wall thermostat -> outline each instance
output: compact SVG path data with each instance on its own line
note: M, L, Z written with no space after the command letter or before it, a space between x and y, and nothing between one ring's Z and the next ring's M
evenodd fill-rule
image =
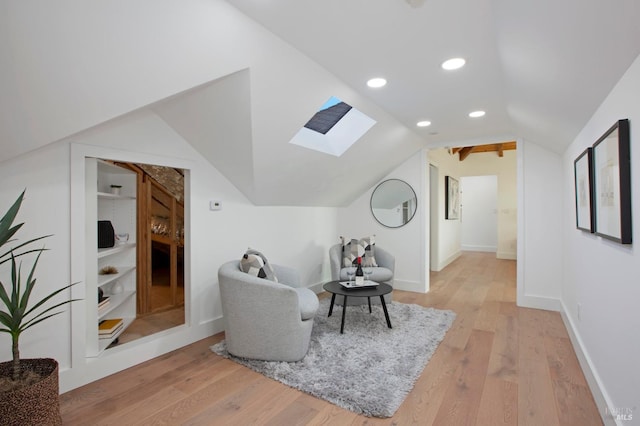
M210 203L210 210L215 211L220 210L222 209L222 205L221 200L211 200Z

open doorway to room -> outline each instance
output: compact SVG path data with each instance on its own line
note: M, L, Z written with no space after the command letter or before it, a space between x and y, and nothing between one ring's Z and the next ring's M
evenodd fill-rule
M517 247L517 171L516 142L506 142L486 145L435 149L428 152L430 184L430 271L440 271L460 256L463 250L495 251L498 259L516 259ZM474 187L475 181L471 176L483 181L494 179L495 196L479 192L488 190L485 182L481 184L481 190ZM463 192L457 197L446 196L446 182L459 182ZM460 205L455 206L460 213L456 215L448 215L447 199L460 199ZM474 213L474 197L478 204L478 210ZM477 216L476 212L481 210L483 217ZM495 197L495 203L487 199Z
M185 323L184 234L184 170L176 168L136 163L122 163L118 164L137 173L137 190L138 194L137 211L138 234L137 257L137 312L136 319L120 337L119 342L123 343L180 325Z

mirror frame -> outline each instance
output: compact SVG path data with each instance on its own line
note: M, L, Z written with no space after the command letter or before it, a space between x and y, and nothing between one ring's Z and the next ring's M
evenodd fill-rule
M377 222L383 226L389 228L394 229L402 227L408 224L412 220L415 215L417 211L418 205L418 201L417 196L414 190L411 185L404 181L400 179L393 178L385 180L379 183L372 192L370 200L370 210L372 215ZM405 185L411 192L415 201L415 207L407 221L399 225L395 226L390 225L383 223L379 217L375 214L373 205L374 197L377 191L381 189L382 186L392 181L396 181L401 183Z

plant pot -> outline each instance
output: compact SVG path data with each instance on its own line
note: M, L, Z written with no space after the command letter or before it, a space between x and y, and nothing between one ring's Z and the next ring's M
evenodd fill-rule
M2 425L6 426L21 425L62 425L62 420L60 415L59 402L58 366L57 360L46 358L22 359L20 361L23 370L29 370L37 373L43 378L37 382L20 389L10 391L0 394L0 417ZM0 377L10 377L12 361L0 363Z

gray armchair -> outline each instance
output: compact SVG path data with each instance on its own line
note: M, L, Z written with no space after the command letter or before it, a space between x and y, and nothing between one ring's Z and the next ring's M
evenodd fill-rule
M374 267L370 279L373 281L386 283L393 287L395 264L395 257L388 252L376 245L374 254L378 267ZM342 267L342 244L336 244L330 248L329 253L331 268L332 280L336 281L340 280L345 281L349 279L347 272L348 268ZM358 305L368 303L367 298L361 297L354 297L347 300L347 305ZM392 299L392 292L384 296L386 304L391 303ZM372 304L381 304L378 297L370 299ZM335 299L337 304L342 304L342 298L339 297Z
M219 268L218 274L225 329L226 346L229 353L239 357L254 359L276 361L298 361L307 354L314 317L319 307L318 298L314 292L307 288L301 287L298 273L293 269L272 264L278 283L250 275L240 270L239 261L232 261L224 264Z

